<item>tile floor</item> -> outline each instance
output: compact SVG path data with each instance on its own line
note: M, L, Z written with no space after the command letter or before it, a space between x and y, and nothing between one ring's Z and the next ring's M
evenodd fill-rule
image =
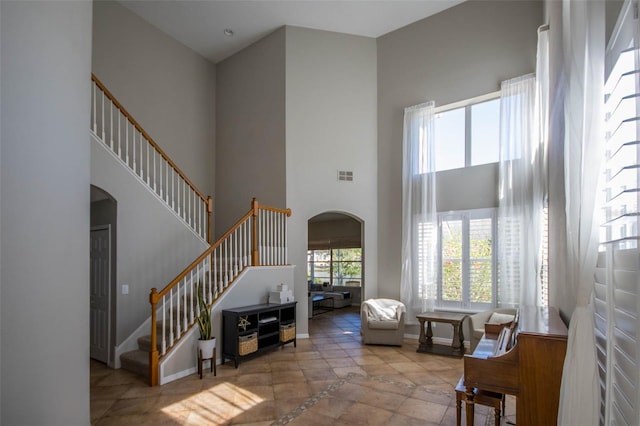
M310 339L298 339L296 348L291 344L243 363L236 369L231 362L218 367L216 377L208 371L202 380L195 374L160 387L148 387L142 378L122 370L113 370L96 361L91 360L91 422L95 425L202 425L235 424L354 425L363 424L398 425L456 425L454 387L462 373L462 360L416 353L417 340L406 339L403 347L362 346L359 334L359 314L357 308L345 308L314 317L309 323ZM475 425L493 425L493 412L486 407L477 406ZM515 422L515 401L508 397L506 421Z

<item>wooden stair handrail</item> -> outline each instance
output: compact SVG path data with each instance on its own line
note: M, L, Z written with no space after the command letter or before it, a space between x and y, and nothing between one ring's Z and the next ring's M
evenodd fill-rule
M160 291L156 293L156 303L183 279L188 274L199 264L217 248L219 247L222 242L246 220L250 217L250 213L246 214L228 231L212 245L208 248L195 260Z
M121 112L127 119L144 137L164 159L192 189L204 203L210 203L209 199L200 191L197 188L191 181L160 147L132 116L118 101L113 95L102 83L93 72L91 78L107 97Z
M155 294L155 304L174 287L189 273L209 255L217 248L221 245L224 240L236 230L250 217L254 215L254 209L270 211L286 214L289 218L291 215L291 209L283 209L272 207L259 205L255 197L252 201L252 207L255 203L255 206L240 219L224 234L214 243L208 248L197 258L160 291L152 292L152 295Z

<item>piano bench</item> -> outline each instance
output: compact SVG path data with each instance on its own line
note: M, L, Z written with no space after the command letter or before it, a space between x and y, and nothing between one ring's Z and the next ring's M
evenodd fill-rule
M456 395L456 402L457 426L461 426L461 407L464 400L466 407L466 412L467 426L474 426L474 404L478 404L493 407L495 412L495 424L496 426L500 425L500 418L505 412L505 398L504 394L473 388L473 400L469 400L467 393L467 389L464 383L464 376L460 378L460 379L455 389Z

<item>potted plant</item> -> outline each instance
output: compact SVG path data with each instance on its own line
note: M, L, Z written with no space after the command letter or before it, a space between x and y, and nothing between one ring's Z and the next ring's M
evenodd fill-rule
M211 315L211 311L205 300L203 287L201 282L199 281L197 285L197 300L199 312L197 319L200 335L198 342L198 353L202 352L202 359L209 359L213 358L213 354L216 342L216 340L213 336L213 331Z

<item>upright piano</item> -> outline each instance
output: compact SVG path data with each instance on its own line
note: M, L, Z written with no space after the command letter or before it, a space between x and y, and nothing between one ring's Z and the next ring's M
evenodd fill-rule
M555 308L523 306L519 309L516 322L511 330L505 329L498 338L485 335L479 343L473 353L464 357L464 382L470 399L474 388L516 396L516 425L521 426L556 425L562 372L567 343L567 329ZM473 407L468 405L472 416Z

